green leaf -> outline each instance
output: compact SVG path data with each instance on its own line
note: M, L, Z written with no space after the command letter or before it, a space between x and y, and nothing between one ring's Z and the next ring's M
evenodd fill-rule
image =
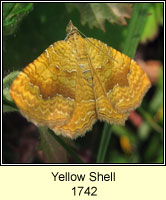
M149 3L136 3L135 2L134 7L130 22L129 21L128 32L127 37L124 44L123 53L127 55L133 59L136 52L137 47L140 40L141 35L145 26L146 18L148 18L148 11Z
M151 128L147 122L145 120L141 125L140 127L139 125L138 132L139 138L144 141L145 140L148 138L151 130Z
M59 142L52 136L48 130L48 128L44 127L39 127L40 137L40 148L42 151L47 163L66 163L68 160L67 152Z
M154 162L153 159L155 157L159 157L157 156L158 152L157 149L161 148L162 150L162 146L160 146L160 142L157 138L157 135L153 136L155 137L150 138L148 143L147 146L146 150L144 154L144 155L146 162Z
M18 75L21 72L17 71L14 71L16 72L13 72L6 76L3 80L3 112L7 112L18 111L18 108L17 110L16 106L13 101L10 95L10 88L13 81Z
M107 151L108 146L111 138L111 132L112 134L111 126L109 124L105 123L104 126L102 133L100 145L99 144L99 149L98 151L96 163L104 163Z
M83 162L78 156L76 152L75 154L75 151L67 144L66 143L61 137L56 135L51 129L48 129L48 133L53 137L51 138L55 140L64 147L64 149L73 157L71 158L75 158L73 159L78 163L83 163Z
M13 112L18 111L18 109L14 107L9 105L3 104L3 112Z
M81 17L81 22L84 26L87 22L88 23L90 28L96 27L102 29L104 32L105 30L105 21L107 20L111 23L115 23L121 25L126 25L127 23L125 17L128 18L129 18L131 14L132 8L131 9L132 4L120 3L85 3L83 7L82 4L83 3L74 3L70 4L66 3L66 7L68 11L69 12L73 11L75 8L79 10Z
M154 38L158 33L160 25L164 24L163 23L163 3L152 3L149 5L148 12L148 16L146 20L145 27L141 35L141 42L144 43L148 41L149 40L153 40Z
M156 89L155 93L151 101L150 100L149 109L153 114L157 112L159 108L163 105L163 68L161 68L160 71L157 82Z
M150 114L140 107L138 109L141 114L143 117L152 128L157 132L161 134L163 133L163 128L155 122L153 118Z
M33 3L3 3L3 31L4 35L10 35L14 33L19 24L22 20L24 16L25 16L31 11L33 7Z

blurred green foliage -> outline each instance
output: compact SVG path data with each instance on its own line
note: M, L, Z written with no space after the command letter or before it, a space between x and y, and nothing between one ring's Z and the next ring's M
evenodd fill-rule
M4 3L3 6L3 31L4 35L9 35L13 34L19 24L22 20L24 16L25 16L31 11L33 7L33 3Z
M156 12L158 17L156 21L152 20L145 20L145 24L142 33L138 27L138 23L131 21L138 12L137 8L131 19L125 19L129 26L123 26L116 24L112 24L107 21L102 19L102 27L96 28L95 26L91 27L85 15L85 22L82 26L81 19L83 16L74 4L70 3L3 3L3 29L4 33L3 42L3 68L4 74L15 71L3 79L3 100L4 112L14 111L17 109L11 100L9 93L10 84L14 78L18 73L17 71L23 69L26 65L34 60L38 56L52 43L64 39L66 35L65 30L70 19L75 26L88 37L93 37L106 43L119 51L125 51L131 56L133 56L140 38L148 40L151 30L145 27L154 25L155 29L156 36L161 23L162 9L162 5L149 3L145 5L146 9L143 16L148 19L154 15L152 6ZM134 126L131 121L127 121L126 126L112 126L111 130L107 129L102 122L98 122L94 125L93 130L86 134L84 138L79 138L75 141L69 142L60 137L51 135L45 129L40 131L41 137L41 147L47 158L47 162L69 162L66 156L66 152L72 157L75 162L82 162L81 159L85 162L96 162L115 163L163 163L163 134L162 130L163 122L163 72L161 69L156 85L152 87L144 99L142 106L143 112L139 111L142 118L142 122L139 127ZM58 149L61 151L60 155L65 157L59 160ZM59 147L58 143L64 147L65 153ZM158 54L162 54L162 48L159 48ZM105 32L101 31L104 25ZM87 3L81 7L87 6ZM100 16L100 13L95 14ZM6 134L5 129L3 134Z
M159 26L163 24L163 4L161 3L154 3L156 4L151 3L150 5L149 3L148 10L148 16L146 18L145 28L144 29L141 36L141 42L144 43L148 41L149 40L153 40L156 36L158 34L158 30Z

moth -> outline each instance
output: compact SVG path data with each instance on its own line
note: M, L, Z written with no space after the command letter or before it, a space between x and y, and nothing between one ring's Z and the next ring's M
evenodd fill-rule
M111 124L124 124L129 115L130 111L136 109L141 103L144 96L151 84L146 74L134 60L98 40L91 38L83 38L76 27L70 21L67 27L67 35L65 40L56 42L51 45L37 58L31 63L27 65L13 82L10 89L10 94L23 116L38 126L46 126L53 130L56 134L61 134L68 137L73 138L84 135L87 131L91 129L93 125L97 120L106 121Z

